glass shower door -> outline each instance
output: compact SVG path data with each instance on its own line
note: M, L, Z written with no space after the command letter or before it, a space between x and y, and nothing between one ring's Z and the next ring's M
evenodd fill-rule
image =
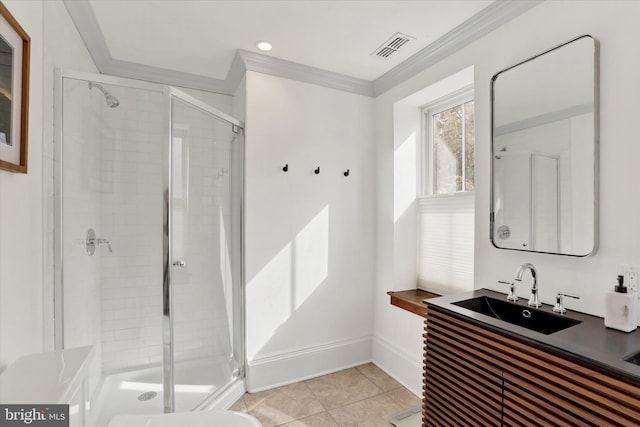
M169 214L171 341L172 350L175 411L187 411L203 406L203 402L241 375L240 332L241 306L240 211L242 128L231 119L181 92L172 90L171 99L170 193Z

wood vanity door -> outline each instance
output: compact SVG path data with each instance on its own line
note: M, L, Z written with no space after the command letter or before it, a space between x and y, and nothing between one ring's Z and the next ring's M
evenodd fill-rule
M425 349L423 415L423 426L597 426L640 426L640 382L614 376L608 372L583 361L535 346L526 341L514 338L438 310L428 309L425 331Z
M631 384L616 379L590 368L536 349L532 349L536 354L537 363L531 365L527 364L512 368L510 372L504 372L504 425L511 426L609 426L640 426L640 388Z
M449 328L445 318L437 312L427 316L428 331L425 335L425 349L423 425L428 426L500 426L502 417L502 371L486 359L481 350L482 344L474 334L462 334Z

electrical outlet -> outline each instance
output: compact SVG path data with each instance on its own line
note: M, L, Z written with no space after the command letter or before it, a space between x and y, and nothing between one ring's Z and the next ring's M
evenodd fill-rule
M636 266L628 265L619 265L618 270L618 274L624 276L624 284L630 292L638 292L640 284L640 268ZM639 296L640 299L640 293Z
M630 292L638 292L638 272L630 270L628 270L625 275L625 282L627 287Z

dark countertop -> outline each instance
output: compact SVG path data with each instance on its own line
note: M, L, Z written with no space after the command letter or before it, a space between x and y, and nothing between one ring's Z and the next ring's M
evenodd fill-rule
M479 323L489 328L507 335L522 339L548 349L577 358L600 367L615 374L635 380L640 382L640 366L624 361L623 358L640 350L640 329L627 333L605 327L603 318L570 310L563 316L581 321L582 323L552 334L546 335L487 316L453 304L452 303L480 296L486 296L506 300L506 295L501 293L485 289L481 289L469 293L450 295L429 299L423 302L430 308L442 309ZM551 305L545 304L539 310L554 314ZM516 304L529 309L526 299L521 298Z

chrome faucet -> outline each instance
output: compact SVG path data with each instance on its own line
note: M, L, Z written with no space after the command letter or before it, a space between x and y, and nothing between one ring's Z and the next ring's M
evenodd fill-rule
M516 274L515 281L522 281L522 275L526 270L530 270L532 278L532 282L531 295L529 300L527 304L531 307L538 308L542 306L539 300L536 269L531 263L523 263L519 268Z

